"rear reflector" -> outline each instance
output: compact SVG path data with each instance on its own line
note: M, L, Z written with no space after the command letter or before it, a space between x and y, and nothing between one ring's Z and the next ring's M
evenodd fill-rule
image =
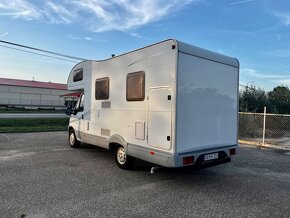
M192 156L188 157L183 157L183 165L185 165L192 164L194 161L194 157Z
M236 153L236 149L234 148L230 149L229 148L230 155L235 155Z

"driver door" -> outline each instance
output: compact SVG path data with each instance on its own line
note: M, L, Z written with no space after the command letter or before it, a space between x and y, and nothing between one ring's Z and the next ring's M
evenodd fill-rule
M80 96L79 100L76 105L75 109L76 113L73 115L73 119L74 118L72 122L74 122L72 126L74 126L75 133L77 137L80 141L83 141L84 129L84 103L85 97L84 93Z

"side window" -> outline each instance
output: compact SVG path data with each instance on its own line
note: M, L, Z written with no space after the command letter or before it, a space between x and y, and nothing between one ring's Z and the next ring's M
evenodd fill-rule
M81 112L84 111L84 94L82 94L79 105L79 110L77 110Z
M140 71L138 72L130 73L127 75L126 90L126 97L127 101L143 101L145 97L145 73L144 71Z
M74 71L73 76L73 82L77 82L83 80L83 69L78 69Z
M98 100L104 100L109 99L109 78L107 77L103 78L101 78L96 80L95 85L95 99Z
M82 112L84 109L84 92L80 97L78 101L76 102L75 107L74 109L78 111L76 112Z

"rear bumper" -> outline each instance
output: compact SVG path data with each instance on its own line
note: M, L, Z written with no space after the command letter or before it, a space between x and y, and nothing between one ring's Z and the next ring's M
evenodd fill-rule
M237 151L238 145L232 145L201 150L195 151L190 151L182 153L178 153L172 154L173 153L164 152L149 148L128 144L128 153L129 155L161 166L173 168L188 166L195 165L201 167L212 166L224 163L230 162L231 160L230 153L230 149L235 148ZM203 156L206 154L211 154L214 153L219 153L219 158L214 160L207 161L203 161ZM193 163L185 165L183 163L183 157L193 157ZM151 155L153 150L155 155Z
M197 161L194 165L194 167L199 168L204 168L218 165L226 163L231 162L231 157L227 157L213 161L205 162L201 161Z
M174 158L174 166L172 167L180 167L192 165L203 167L201 166L211 166L218 165L224 163L230 162L231 160L230 150L234 148L237 153L238 146L236 143L235 145L231 145L220 147L216 147L208 149L201 150L182 153L177 154ZM204 161L204 155L207 154L211 154L214 153L218 153L220 158L208 161ZM194 161L192 164L184 165L183 162L183 158L186 157L193 157Z

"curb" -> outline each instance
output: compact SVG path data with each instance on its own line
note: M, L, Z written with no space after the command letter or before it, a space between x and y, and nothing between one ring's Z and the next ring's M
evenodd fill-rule
M290 146L284 146L278 145L266 144L262 145L262 143L255 142L242 140L238 140L239 143L244 144L251 145L255 146L259 148L267 148L276 149L290 151Z

